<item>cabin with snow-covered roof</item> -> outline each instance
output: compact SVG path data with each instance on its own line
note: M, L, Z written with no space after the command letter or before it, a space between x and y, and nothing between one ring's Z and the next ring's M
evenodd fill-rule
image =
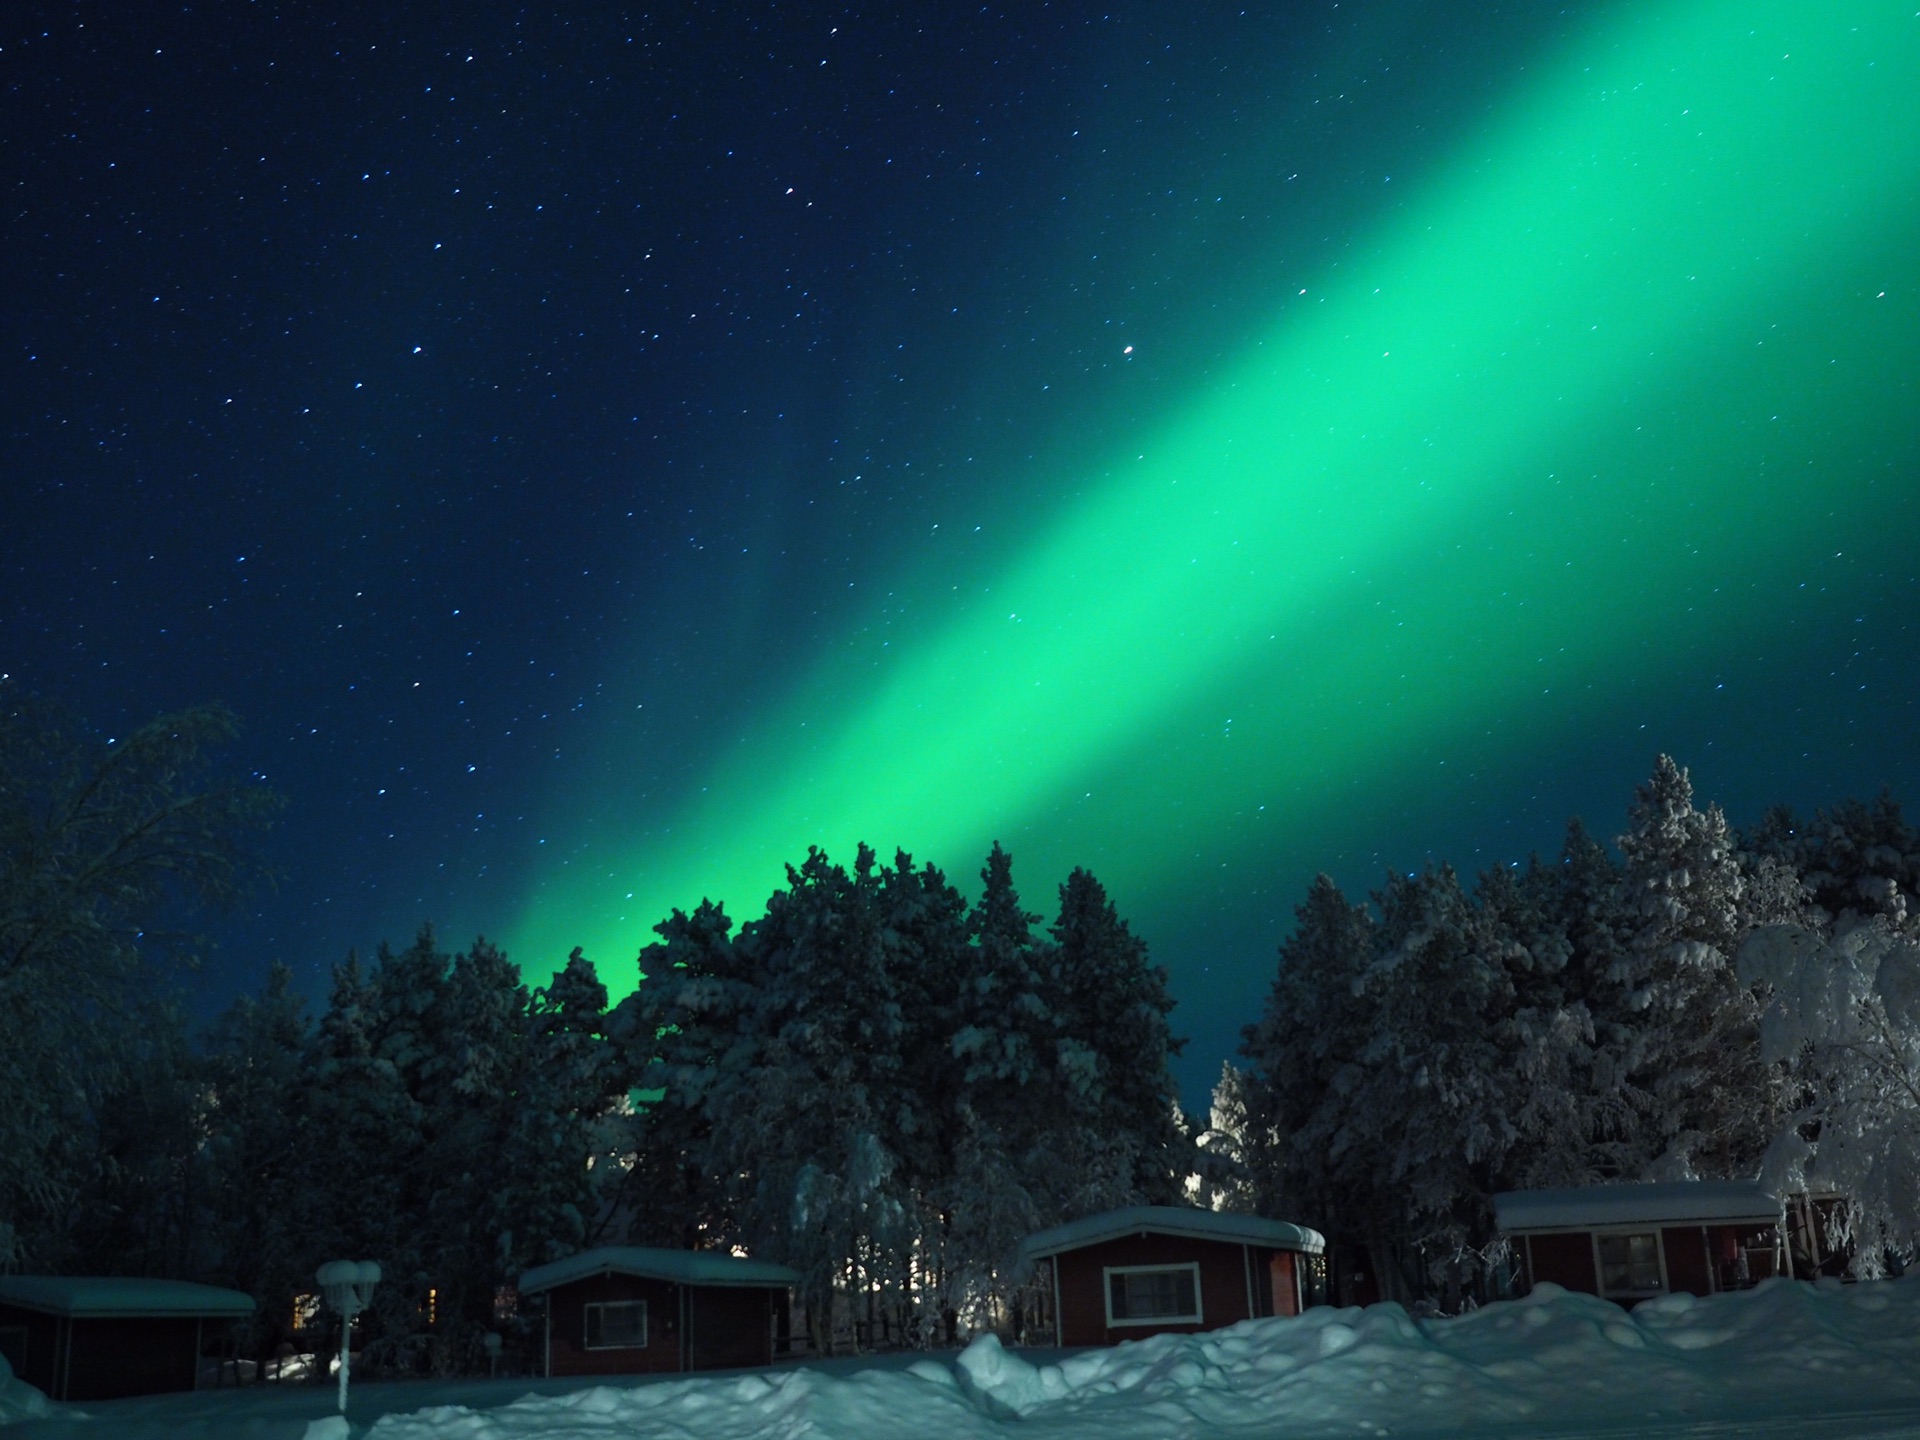
M776 1328L784 1326L798 1273L786 1267L715 1251L691 1251L607 1245L529 1270L518 1279L520 1296L545 1295L544 1372L547 1376L654 1373L750 1367L772 1363Z
M1319 1232L1283 1221L1183 1207L1134 1206L1093 1215L1027 1237L1020 1250L1021 1270L1030 1273L1044 1261L1050 1268L1056 1345L1101 1347L1160 1333L1189 1333L1220 1328L1249 1318L1296 1314L1322 1297L1325 1243Z
M192 1282L138 1277L79 1277L0 1275L0 1350L16 1375L57 1402L86 1401L194 1390L207 1346L225 1335L232 1321L254 1312L255 1300L241 1292Z
M1785 1271L1784 1203L1754 1181L1687 1181L1640 1184L1619 1184L1506 1192L1493 1196L1497 1229L1511 1241L1526 1289L1545 1281L1629 1306L1666 1293L1685 1292L1700 1296L1746 1287Z

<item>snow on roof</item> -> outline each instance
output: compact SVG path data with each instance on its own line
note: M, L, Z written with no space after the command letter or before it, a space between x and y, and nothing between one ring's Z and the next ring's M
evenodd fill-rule
M1782 1214L1782 1202L1754 1181L1684 1181L1640 1184L1613 1184L1582 1187L1504 1192L1493 1197L1497 1228L1507 1233L1554 1231L1643 1223L1774 1223Z
M536 1293L596 1275L620 1274L694 1285L717 1286L791 1286L799 1284L800 1275L788 1267L713 1251L689 1251L629 1246L600 1247L523 1272L517 1285L521 1293Z
M188 1281L130 1277L74 1277L13 1275L0 1277L0 1304L74 1317L236 1317L250 1314L256 1309L254 1298L241 1292Z
M1019 1252L1023 1263L1129 1235L1147 1232L1316 1253L1325 1250L1325 1239L1314 1230L1291 1223L1242 1214L1183 1207L1135 1206L1099 1213L1028 1236Z

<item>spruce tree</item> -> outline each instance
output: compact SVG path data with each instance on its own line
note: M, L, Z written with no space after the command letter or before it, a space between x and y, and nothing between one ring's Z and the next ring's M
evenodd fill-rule
M1742 903L1746 888L1732 834L1717 806L1696 810L1687 773L1662 754L1649 781L1638 789L1628 829L1617 842L1625 860L1621 891L1628 943L1613 970L1628 1008L1638 1016L1623 1064L1626 1084L1646 1098L1643 1167L1648 1173L1728 1175L1748 1172L1757 1161L1784 1100L1779 1073L1759 1058L1756 999L1735 973L1732 956L1747 928Z
M607 1040L607 991L578 947L549 985L534 992L526 1014L520 1069L503 1152L503 1172L490 1204L499 1262L507 1275L569 1255L594 1241L621 1184L632 1142L624 1112L625 1091L616 1053Z
M727 1160L716 1149L709 1099L723 1062L734 1072L753 1063L742 1027L755 983L747 956L735 946L732 922L721 906L704 899L691 915L677 909L654 929L661 939L640 952L641 983L608 1016L607 1033L620 1073L631 1080L637 1094L635 1161L621 1185L619 1205L634 1243L686 1248L738 1233L729 1208Z
M422 1113L393 1060L378 1052L378 994L353 953L333 970L333 989L312 1043L307 1104L311 1119L307 1176L313 1203L313 1247L321 1258L373 1259L397 1282L376 1291L376 1314L368 1318L369 1334L395 1359L415 1328L417 1211L407 1204L418 1188L409 1179L423 1148Z
M1095 1167L1087 1177L1082 1205L1093 1209L1105 1190L1111 1203L1178 1204L1194 1164L1193 1146L1179 1123L1178 1090L1170 1065L1186 1043L1172 1034L1167 1018L1174 1007L1164 969L1151 962L1145 943L1133 934L1093 874L1077 867L1059 889L1059 912L1051 928L1054 1007L1059 1033L1059 1077L1071 1096L1070 1112L1085 1112L1084 1129L1107 1140L1115 1153L1112 1176L1100 1174L1098 1156L1088 1157Z
M305 1067L313 1043L313 1027L287 967L275 961L258 996L242 996L214 1025L208 1042L208 1217L213 1255L212 1273L220 1282L256 1297L257 1309L241 1326L246 1346L262 1362L292 1336L294 1297L312 1289L314 1268L330 1256L316 1255L310 1157L314 1139Z
M1325 1160L1335 1136L1321 1112L1323 1098L1362 1083L1362 1053L1370 1026L1358 986L1372 955L1375 923L1365 907L1350 903L1329 876L1317 875L1295 915L1296 928L1280 947L1278 970L1259 1019L1244 1029L1241 1052L1249 1063L1245 1096L1254 1200L1261 1214L1331 1216L1343 1214L1343 1201Z

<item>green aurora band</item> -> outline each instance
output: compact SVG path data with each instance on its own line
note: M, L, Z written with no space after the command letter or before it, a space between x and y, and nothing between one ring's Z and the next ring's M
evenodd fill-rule
M1886 3L1705 1L1621 6L1541 68L1501 114L1301 293L1274 297L1271 323L1201 390L1044 492L1070 497L990 583L881 649L860 630L815 659L812 672L645 832L599 842L543 875L507 938L518 955L543 965L582 944L616 986L656 921L709 895L749 919L810 843L850 861L855 840L907 848L966 877L994 838L1007 841L1034 903L1076 863L1090 864L1149 937L1174 892L1209 894L1213 875L1306 844L1365 785L1412 784L1440 761L1566 749L1625 689L1699 668L1702 646L1725 646L1780 622L1795 586L1839 551L1883 563L1920 533L1912 483L1920 322L1920 17ZM552 828L581 829L557 799Z

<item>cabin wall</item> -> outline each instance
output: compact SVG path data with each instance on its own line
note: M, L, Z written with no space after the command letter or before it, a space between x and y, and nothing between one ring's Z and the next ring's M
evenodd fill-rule
M1524 1237L1528 1263L1529 1284L1550 1282L1570 1291L1598 1295L1599 1289L1591 1231L1582 1230L1547 1234L1532 1234Z
M139 1317L68 1318L11 1306L0 1306L0 1332L6 1333L8 1358L21 1378L57 1401L92 1401L188 1391L196 1386L202 1328L225 1327L227 1320L161 1316ZM15 1356L15 1347L24 1347L24 1356Z
M0 1337L4 1337L4 1351L14 1372L24 1381L50 1396L54 1395L58 1373L54 1364L59 1341L59 1321L57 1316L9 1305L0 1305Z
M549 1321L548 1362L550 1375L673 1373L682 1369L680 1287L674 1283L648 1278L612 1274L589 1277L548 1291ZM647 1345L638 1348L588 1349L585 1343L586 1305L637 1300L648 1303Z
M1068 1346L1110 1345L1159 1333L1188 1333L1219 1328L1248 1318L1248 1254L1242 1244L1153 1234L1128 1236L1055 1255L1053 1261L1058 1268L1060 1303L1060 1344ZM1190 1265L1199 1264L1201 1323L1152 1323L1109 1327L1106 1322L1105 1268L1116 1266Z
M1280 1316L1294 1316L1300 1312L1300 1289L1297 1269L1298 1257L1291 1251L1256 1252L1256 1277L1263 1279L1265 1302L1261 1314ZM1258 1263L1262 1257L1267 1262L1263 1265Z
M1660 1233L1669 1292L1684 1292L1701 1298L1715 1293L1717 1287L1714 1282L1708 1229L1698 1225L1686 1227L1666 1227Z
M1657 1234L1667 1292L1706 1296L1755 1283L1775 1273L1775 1229L1758 1223L1662 1226L1650 1223L1636 1232ZM1613 1225L1600 1233L1590 1229L1524 1235L1516 1243L1525 1249L1529 1284L1552 1282L1572 1291L1600 1294L1594 1235L1625 1233L1630 1227ZM1647 1297L1618 1296L1619 1302L1630 1306Z
M71 1358L67 1365L64 1400L74 1401L114 1399L139 1395L192 1391L196 1384L202 1322L193 1318L169 1317L76 1318L71 1321ZM207 1325L224 1325L225 1321L207 1321Z
M688 1292L690 1309L690 1369L701 1370L751 1367L771 1364L775 1291L757 1287L691 1287Z

